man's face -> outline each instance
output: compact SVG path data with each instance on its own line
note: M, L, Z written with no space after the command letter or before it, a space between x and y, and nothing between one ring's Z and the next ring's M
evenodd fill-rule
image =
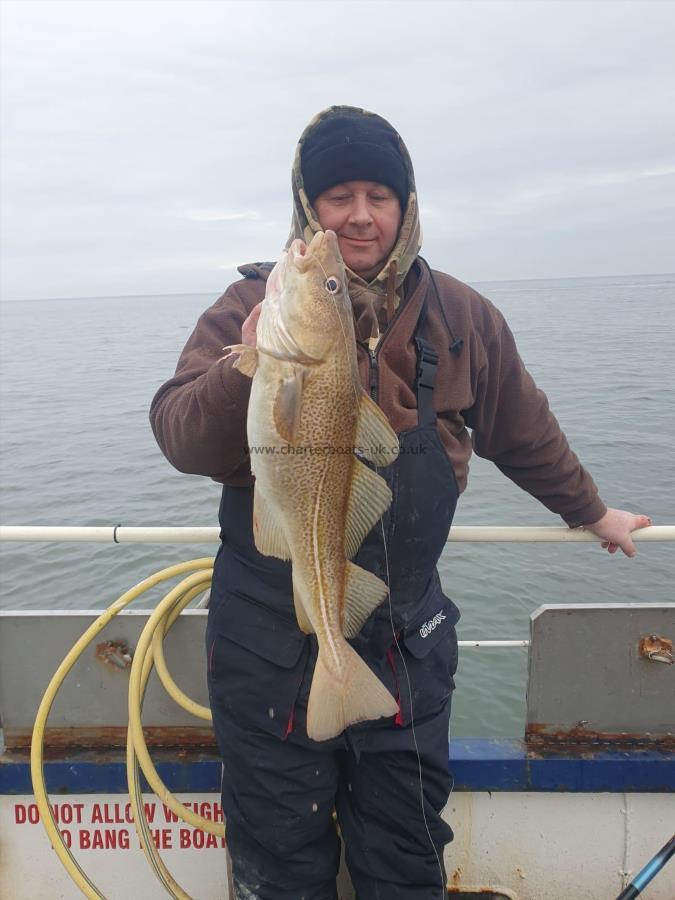
M341 253L346 266L365 280L370 281L381 270L396 242L402 218L400 203L395 193L388 187L372 181L349 181L331 187L316 197L313 204L323 230L330 229L336 232Z

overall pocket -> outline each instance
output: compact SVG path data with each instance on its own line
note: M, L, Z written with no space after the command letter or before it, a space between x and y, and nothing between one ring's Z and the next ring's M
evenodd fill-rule
M454 677L458 661L458 648L455 626L459 618L459 611L453 602L438 589L433 592L425 606L402 631L399 641L404 656L411 689L406 685L406 671L401 664L396 666L401 700L401 718L404 724L409 724L412 714L416 719L435 713L443 706L454 689Z
M208 651L208 678L214 724L217 716L230 717L240 726L257 728L284 738L290 731L293 711L303 677L309 651L307 638L294 621L250 599L234 593L228 593L223 599L210 624L211 644Z

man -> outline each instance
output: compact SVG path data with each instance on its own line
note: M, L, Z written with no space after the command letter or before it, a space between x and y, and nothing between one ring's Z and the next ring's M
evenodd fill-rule
M222 347L242 341L252 345L270 263L242 266L242 276L201 318L179 361L175 376L154 397L151 423L164 454L181 471L209 475L224 484L220 512L222 543L216 559L207 633L208 677L215 728L224 765L222 797L237 897L320 900L334 899L339 843L332 815L335 808L358 900L428 900L444 896L443 848L453 834L440 815L452 786L448 768L448 724L457 654L455 627L460 612L441 590L436 568L460 493L465 489L471 449L494 461L505 474L573 526L582 525L603 539L603 547L635 555L630 532L649 523L648 518L606 508L518 355L512 335L498 309L467 286L431 268L418 256L421 240L413 168L402 139L383 118L354 107L332 107L314 118L300 139L293 169L294 216L291 237L308 241L319 229L335 230L346 267L355 319L359 371L363 385L380 405L399 437L401 451L396 463L381 472L392 488L393 502L381 525L369 534L354 561L388 582L390 596L372 615L352 644L400 703L396 717L352 726L336 739L318 743L308 739L305 728L307 698L317 651L316 638L302 634L294 620L290 565L257 552L252 537L252 480L246 446L246 417L250 381L222 357Z

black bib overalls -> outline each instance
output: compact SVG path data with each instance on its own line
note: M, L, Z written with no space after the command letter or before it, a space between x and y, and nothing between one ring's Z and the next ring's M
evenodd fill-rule
M448 766L448 727L453 677L457 665L456 606L442 593L436 568L459 497L453 470L438 433L432 399L437 357L422 336L426 299L416 329L418 426L399 435L400 453L396 463L379 471L392 487L393 502L382 520L367 537L353 561L390 584L391 604L386 599L351 643L400 703L397 717L357 724L330 742L311 742L305 731L307 702L317 651L316 637L299 631L293 609L290 564L257 553L252 536L252 488L224 487L220 509L221 546L216 559L207 630L208 680L214 726L224 766L222 797L237 897L259 900L334 900L340 847L332 814L336 809L348 863L358 900L430 900L444 896L438 862L453 832L440 816L452 786ZM425 812L434 847L430 843L421 809L418 763L410 725L413 717L422 766Z

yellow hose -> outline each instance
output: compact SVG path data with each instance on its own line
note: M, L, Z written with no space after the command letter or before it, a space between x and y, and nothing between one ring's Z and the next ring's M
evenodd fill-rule
M141 714L144 692L152 668L156 663L159 676L171 697L183 708L202 719L211 720L210 710L187 697L178 687L170 676L163 653L162 640L184 608L210 585L213 569L213 558L201 558L168 567L145 579L124 594L93 622L67 654L48 685L37 712L31 744L31 774L34 793L41 819L54 850L72 879L85 896L99 900L106 899L84 872L63 840L51 809L45 783L43 760L44 734L48 717L56 695L68 673L89 645L118 613L144 593L161 582L192 572L167 594L146 623L134 654L129 683L129 725L127 741L127 774L132 807L137 832L148 861L170 896L180 900L191 900L190 896L173 879L159 855L151 837L143 806L139 772L139 763L148 782L163 802L182 819L195 827L220 837L225 835L225 825L205 819L183 806L162 782L149 756L142 729Z
M186 597L178 601L170 616L165 621L164 627L155 630L152 640L152 656L156 671L166 691L182 708L196 717L212 723L211 708L197 703L187 696L175 683L168 669L165 658L163 640L180 613L193 599L205 590L202 586L198 585L187 593Z
M143 803L140 779L140 771L136 754L131 726L129 726L127 737L127 776L129 792L137 834L147 860L159 881L163 884L169 896L183 900L191 900L191 898L175 880L164 863L152 839ZM196 596L203 591L202 586L187 592L184 597L174 604L166 621L165 633L167 632L184 607ZM141 682L141 708L144 693L153 663L152 655L147 653L143 659Z

